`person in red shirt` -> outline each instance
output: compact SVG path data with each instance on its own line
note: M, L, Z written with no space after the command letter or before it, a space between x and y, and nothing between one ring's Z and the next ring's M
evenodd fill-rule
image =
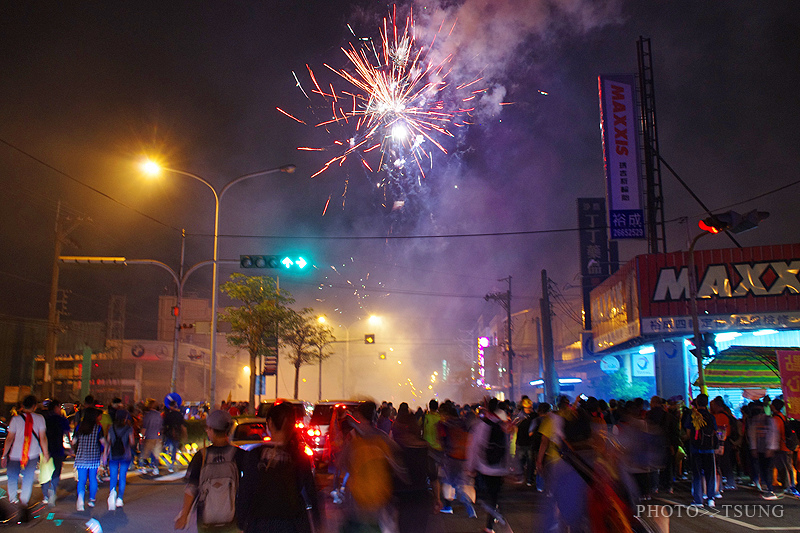
M778 478L786 481L783 482L784 492L796 496L800 495L797 490L795 480L795 473L793 465L793 451L787 447L786 438L786 417L781 412L784 407L784 402L779 399L774 399L771 404L772 412L777 427L779 443L779 447L774 456L774 464L778 471Z

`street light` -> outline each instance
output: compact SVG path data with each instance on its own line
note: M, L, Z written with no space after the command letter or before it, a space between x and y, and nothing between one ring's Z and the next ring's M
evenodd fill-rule
M240 176L229 182L218 192L210 182L196 174L181 170L164 167L151 159L142 162L142 171L149 175L154 176L162 172L169 172L189 177L201 182L211 190L215 199L215 213L212 268L212 291L211 304L212 312L211 335L211 370L209 398L211 406L215 406L216 370L217 358L216 351L217 329L217 294L218 272L218 249L220 201L229 188L235 184L250 178L281 172L286 173L293 173L297 167L292 164L284 165L279 167L257 171Z

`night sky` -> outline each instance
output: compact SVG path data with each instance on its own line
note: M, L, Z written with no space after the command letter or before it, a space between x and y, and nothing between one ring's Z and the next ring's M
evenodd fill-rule
M480 315L501 311L482 296L507 288L497 279L513 276L513 311L538 306L541 270L545 268L567 297L579 298L578 238L576 228L576 197L605 196L596 76L637 72L636 39L651 38L661 156L712 210L768 210L772 216L760 228L737 237L743 246L797 242L800 153L800 68L800 5L796 2L731 2L473 0L412 3L422 43L443 17L456 29L437 43L436 54L452 53L452 81L457 84L480 77L483 88L469 127L444 140L448 154L434 150L423 193L398 213L386 207L376 185L381 179L352 160L310 179L336 153L297 151L299 146L328 146L343 134L313 127L328 112L324 100L305 97L291 73L295 72L306 92L311 86L306 64L327 84L349 88L324 66L347 67L342 49L356 36L375 37L392 4L369 1L136 1L104 2L3 2L0 6L0 243L0 314L46 319L56 205L73 218L84 217L62 254L155 259L179 269L181 228L186 230L186 267L211 258L214 202L211 192L199 182L173 174L154 181L145 179L136 166L144 154L157 154L168 166L200 175L219 188L240 175L293 162L298 171L249 180L231 188L221 203L220 259L238 259L240 254L303 252L315 266L308 274L281 276L281 285L299 301L347 326L370 313L382 314L394 327L387 335L422 367L462 350ZM61 287L69 290L69 320L106 320L109 295L127 295L127 338L155 338L158 295L175 293L170 275L152 266L62 268ZM686 248L704 212L666 169L662 168L669 252ZM205 267L190 278L185 293L209 298L211 270ZM648 251L644 240L621 245L622 260ZM698 248L732 247L726 236L701 240ZM275 110L279 107L309 122L301 125ZM220 281L240 269L222 266Z

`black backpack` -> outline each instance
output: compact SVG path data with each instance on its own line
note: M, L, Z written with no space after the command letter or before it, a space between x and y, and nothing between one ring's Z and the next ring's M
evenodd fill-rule
M486 462L490 465L499 465L503 460L506 453L506 442L505 433L499 423L484 418L484 422L490 426L490 432L485 454Z
M738 440L740 436L739 425L738 420L732 415L725 413L729 420L729 427L730 429L728 438L731 440Z
M564 425L564 440L568 443L573 444L588 441L591 437L592 432L591 423L591 416L584 408L578 408L573 411L567 411L563 416L565 420Z
M114 458L121 457L125 456L125 444L123 440L117 434L115 426L111 425L111 429L114 435L114 438L111 447L111 456Z
M715 429L715 418L707 411L704 410L700 412L706 424L697 430L692 429L691 438L691 442L694 448L700 450L706 450L715 449L717 446L717 437Z
M799 441L796 429L796 420L792 419L791 421L781 414L777 412L776 416L782 419L784 427L785 444L789 450L793 451L798 448Z

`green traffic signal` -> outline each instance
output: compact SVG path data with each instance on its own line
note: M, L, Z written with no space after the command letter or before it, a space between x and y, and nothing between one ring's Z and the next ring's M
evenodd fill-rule
M240 268L257 268L261 269L268 268L281 268L289 270L302 270L310 263L301 256L292 256L286 255L282 256L274 255L240 255Z

